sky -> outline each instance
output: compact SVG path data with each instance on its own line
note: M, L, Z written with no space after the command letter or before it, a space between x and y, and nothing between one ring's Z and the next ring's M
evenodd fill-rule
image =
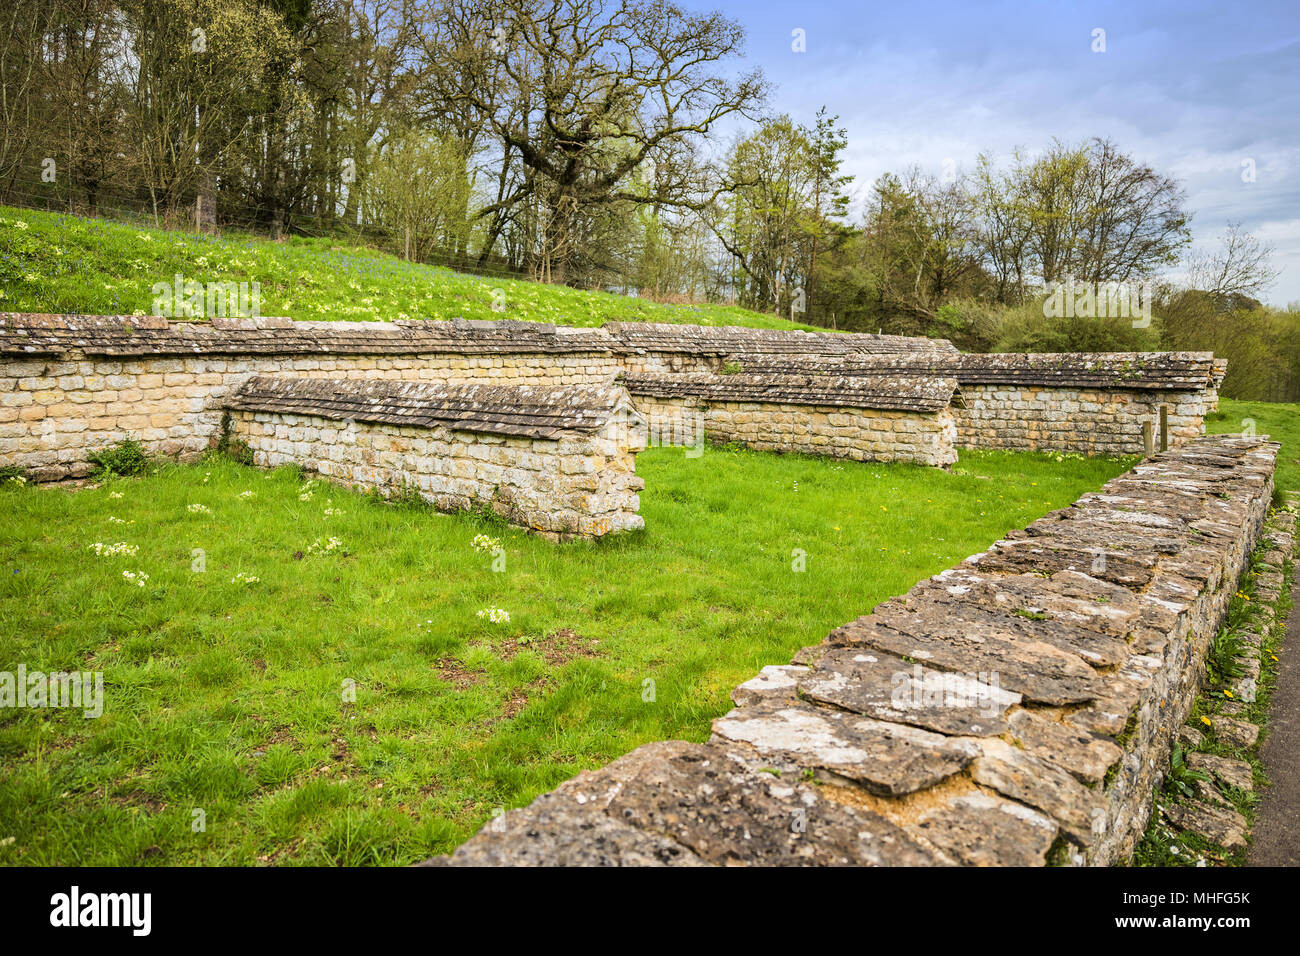
M971 171L980 152L1007 159L1013 150L1044 148L1056 137L1071 144L1095 136L1108 137L1137 159L1185 184L1194 248L1212 247L1230 221L1272 245L1280 278L1262 297L1275 305L1300 301L1300 0L1271 3L1136 2L1122 3L1021 2L858 2L819 0L683 0L688 9L719 10L746 26L746 65L760 67L775 87L770 107L810 126L823 104L847 131L844 171L856 177L852 190L860 198L880 174L918 165L942 176L946 161ZM793 50L795 30L803 30L805 52Z

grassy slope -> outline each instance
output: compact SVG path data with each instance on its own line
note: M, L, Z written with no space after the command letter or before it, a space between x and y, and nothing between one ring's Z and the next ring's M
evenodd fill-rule
M639 457L647 531L598 544L555 544L469 516L439 516L319 485L308 501L293 470L264 473L219 460L82 491L0 485L0 669L103 670L106 682L106 713L94 721L64 710L0 711L0 863L405 863L451 848L502 807L519 806L582 769L599 765L649 740L707 737L710 719L728 710L729 688L845 622L1121 471L1123 462L1002 453L967 453L953 473L907 465L874 465L716 449L690 460L678 449L654 449ZM507 552L504 573L471 546L479 532L499 537ZM136 558L95 558L88 545L122 540L140 546ZM294 557L315 539L337 534L351 553ZM491 625L475 613L494 604L511 612L509 624ZM192 548L206 550L207 572L191 572ZM192 809L206 811L207 832L191 832ZM355 705L340 700L345 678L358 684ZM151 575L143 589L122 578L124 569ZM795 548L808 552L806 573L791 570ZM241 570L262 579L251 587L231 582ZM646 678L655 681L654 702L643 701ZM211 515L189 513L189 503L206 503Z
M216 237L24 210L0 206L0 311L102 314L153 313L153 284L172 281L175 274L201 282L256 281L261 283L261 313L302 319L383 320L410 318L516 319L591 327L609 321L648 321L778 328L811 328L735 307L662 305L630 297L493 277L476 277L441 268L405 262L390 255L329 240L294 237L283 243L233 233ZM495 301L504 308L494 311L494 290L502 290Z

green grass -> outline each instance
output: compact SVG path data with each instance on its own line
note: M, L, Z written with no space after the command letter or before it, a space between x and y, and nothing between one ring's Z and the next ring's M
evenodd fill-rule
M334 240L292 237L282 243L233 232L212 236L0 206L0 311L101 314L154 314L152 285L172 282L175 274L200 282L261 282L261 315L288 316L300 320L511 319L595 327L607 321L644 321L781 328L812 328L736 307L717 305L668 305L602 292L585 291L509 278L471 276L444 268L410 263L384 253Z
M966 453L952 473L917 466L862 464L710 447L699 460L667 447L639 455L646 531L595 544L554 544L481 518L392 505L317 482L308 495L295 469L262 472L219 458L75 491L7 482L0 486L0 670L94 670L105 674L105 708L98 720L56 708L0 710L0 864L406 863L449 850L502 808L518 806L577 773L658 738L705 739L734 685L874 606L1121 472L1124 461L1009 453ZM507 557L501 573L472 543L479 533L499 539ZM138 545L134 557L95 557L95 541ZM312 542L334 535L344 546L330 554L307 553ZM509 611L510 622L494 625L476 614L492 605ZM206 552L206 572L191 571L195 548ZM806 551L806 572L792 571L794 549ZM124 579L123 570L149 574L144 588ZM193 833L194 809L204 810L207 830ZM240 572L261 579L252 585L231 583ZM343 700L347 680L355 682L355 703Z
M1242 433L1253 429L1257 435L1266 435L1283 445L1276 460L1275 487L1278 491L1300 489L1300 404L1253 402L1222 399L1218 411L1207 417L1205 430L1212 434Z

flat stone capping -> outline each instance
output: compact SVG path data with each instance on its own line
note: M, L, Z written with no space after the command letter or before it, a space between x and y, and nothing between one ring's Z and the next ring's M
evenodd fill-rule
M443 511L484 508L551 539L588 538L643 528L638 493L645 484L635 473L635 454L645 447L645 429L624 388L613 386L547 388L476 385L453 386L390 381L255 377L227 399L231 434L247 446L254 464L265 467L293 464L351 487L370 489L387 496L417 494Z
M420 382L307 378L287 376L254 376L225 400L226 409L308 415L340 421L347 420L422 428L446 427L452 430L554 440L568 433L592 433L606 426L616 414L627 415L627 394L621 387L605 386L533 387L483 384L448 385Z
M646 745L600 769L586 772L490 824L437 865L978 865L1109 864L1124 859L1146 827L1154 785L1166 769L1171 742L1188 717L1204 671L1205 655L1248 561L1270 506L1277 444L1258 438L1218 436L1193 441L1147 460L1067 508L1052 513L798 652L792 664L771 666L733 691L734 710L715 721L709 743L664 742Z
M956 348L946 339L832 332L810 332L794 329L759 329L735 326L715 326L638 322L608 322L601 328L626 349L650 352L680 352L692 355L728 356L739 354L759 354L769 357L811 355L889 354L923 352L956 352Z
M410 320L393 322L295 321L285 318L216 318L209 322L173 321L157 317L57 315L0 313L0 354L59 357L73 351L96 356L318 354L380 355L453 353L466 355L528 353L609 352L617 346L602 330L560 327L523 321Z
M731 355L744 371L760 374L802 373L807 374L834 374L858 377L882 376L896 379L907 375L955 377L960 385L1004 385L1075 389L1096 388L1187 392L1219 387L1226 371L1226 363L1208 352L1159 352L1155 353L1029 353L954 354L928 353L848 357L841 359L774 361L768 356Z
M832 374L753 374L741 372L736 374L693 373L627 374L622 380L632 395L662 398L693 398L705 401L752 402L925 412L937 412L949 407L957 384L956 378L898 376L885 374L862 377Z

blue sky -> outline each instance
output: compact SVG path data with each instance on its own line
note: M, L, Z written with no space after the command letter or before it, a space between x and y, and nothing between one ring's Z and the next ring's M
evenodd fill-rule
M720 10L746 26L749 64L761 67L776 87L772 107L808 124L824 103L847 130L846 171L856 176L855 191L861 194L879 174L916 164L940 174L947 159L968 170L981 150L1004 158L1017 146L1033 150L1058 137L1071 143L1094 135L1109 136L1136 158L1180 179L1187 189L1195 244L1211 244L1230 219L1273 245L1282 276L1264 297L1277 304L1300 300L1300 3L1169 3L783 2L764 0L685 0L690 8ZM806 53L791 51L793 29L805 31ZM1093 52L1093 30L1105 30L1105 52ZM1243 182L1246 161L1254 168L1254 182Z

